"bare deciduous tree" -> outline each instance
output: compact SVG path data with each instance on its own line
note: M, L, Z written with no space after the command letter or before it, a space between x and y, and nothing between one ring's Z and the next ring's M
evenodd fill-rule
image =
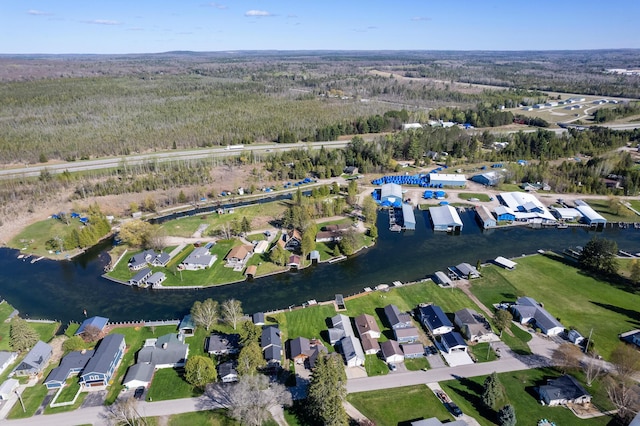
M563 373L570 369L578 368L580 364L580 360L582 356L581 350L575 345L571 343L563 343L554 350L552 358L557 366L560 367Z
M584 358L581 363L582 369L585 375L586 385L591 386L594 380L595 380L603 374L604 370L602 361L598 359L596 355L591 355Z
M617 416L626 424L640 408L640 396L638 393L637 386L632 382L619 376L608 376L606 387L607 393L611 401L618 411Z
M101 329L97 327L92 325L87 325L83 330L81 334L82 338L87 342L95 342L100 339L100 338L102 334L102 330Z
M145 418L142 417L138 410L137 404L137 400L132 397L125 399L118 399L114 404L105 407L106 412L103 415L108 424L116 426L145 426L148 424Z
M238 322L241 320L244 314L242 309L241 302L235 299L228 299L222 303L221 310L224 321L233 326L233 329L236 330Z
M218 306L218 302L210 298L209 298L202 302L197 301L192 305L191 312L192 318L196 325L204 327L208 333L212 327L217 322L219 317Z
M611 354L611 360L618 374L622 377L630 377L637 372L640 371L640 353L630 345L622 343L615 348Z

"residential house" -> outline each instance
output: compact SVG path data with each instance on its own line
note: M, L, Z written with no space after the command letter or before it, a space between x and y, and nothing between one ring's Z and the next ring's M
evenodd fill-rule
M129 280L129 284L132 285L138 286L142 286L146 285L146 282L148 278L152 275L152 270L149 268L144 268L137 273Z
M405 359L419 358L425 356L425 351L424 346L420 343L408 343L406 344L402 344L401 346Z
M1 374L17 359L17 355L18 355L16 352L0 351L0 374Z
M25 357L13 370L10 376L16 375L17 376L34 376L42 372L47 365L52 353L52 347L42 341L38 341Z
M227 262L226 266L231 267L244 267L244 266L253 253L253 246L247 245L240 245L232 248L229 252L225 258L226 262Z
M460 419L444 423L442 423L437 417L431 417L433 418L424 419L416 421L411 422L410 426L468 426L468 423L464 420Z
M310 356L311 353L310 340L304 337L299 337L289 341L289 359L293 360L298 364L304 364L305 360Z
M360 338L364 352L368 355L371 354L377 354L380 350L380 346L377 339L373 338L368 334L363 334Z
M140 270L144 268L153 261L156 257L156 253L152 250L146 250L133 256L129 259L128 266L130 270Z
M476 343L483 342L490 342L499 340L497 336L493 332L489 324L486 319L474 310L466 308L456 312L454 322L460 328L461 332L468 341Z
M517 299L515 304L511 307L514 318L522 324L528 324L540 329L542 333L551 336L556 335L564 331L565 327L554 317L539 304L535 299L528 297L521 297Z
M67 379L72 375L81 373L94 354L94 350L83 350L81 351L75 351L71 352L62 358L60 365L52 370L51 371L44 382L44 385L49 389L55 389L63 387Z
M318 358L322 354L327 354L328 352L327 348L322 344L322 342L316 339L312 339L310 342L311 346L311 353L308 359L309 367L311 369L313 369Z
M546 385L540 386L538 390L541 402L546 405L551 406L571 404L585 404L591 402L591 396L575 378L569 375L564 375L555 379L549 379Z
M147 279L146 284L152 286L150 287L155 288L159 286L167 279L166 275L162 272L159 271L154 273Z
M432 304L433 305L421 306L418 309L418 314L421 322L429 331L433 335L441 335L453 331L454 326L440 307Z
M181 262L180 266L184 269L189 271L202 270L211 267L217 259L217 255L211 255L207 247L197 247Z
M362 366L365 362L365 355L359 340L352 334L348 334L339 341L337 345L340 352L343 356L345 362L348 367Z
M300 233L297 229L293 229L283 234L281 238L278 242L278 246L279 245L286 250L293 251L299 248L302 241L302 237Z
M0 400L8 400L10 397L16 390L20 384L17 379L9 379L5 381L0 385Z
M124 353L126 345L124 336L120 334L110 334L103 338L97 348L94 354L81 373L80 378L80 383L83 388L87 388L107 386L112 376Z
M178 327L178 332L182 334L186 337L194 336L195 332L196 326L190 314L188 314L183 317Z
M265 325L265 316L263 312L257 312L252 315L252 320L254 325L261 326Z
M411 327L413 327L410 314L405 313L401 313L397 307L398 306L392 305L393 304L385 306L384 311L386 317L389 324L392 329Z
M359 167L352 166L348 166L343 169L343 173L349 175L357 175L359 171L358 168Z
M156 257L152 260L151 264L154 266L161 267L166 267L170 260L171 260L171 256L167 253L163 252L161 252L156 255Z
M263 328L260 341L263 353L268 365L275 366L279 366L282 359L282 345L281 332L277 326L271 326Z
M144 345L137 354L137 363L153 363L156 369L183 367L188 357L189 349L189 345L183 342L183 335L175 333L170 333L155 339L147 339Z
M383 360L388 363L395 363L404 361L404 355L397 341L393 340L390 340L380 343L381 351Z
M129 367L122 384L128 389L134 389L140 387L148 387L152 381L155 370L154 364L147 362L140 362Z
M228 361L222 363L218 365L218 378L224 383L230 383L238 381L238 375L237 371L233 362Z
M394 335L396 340L400 343L411 343L417 341L419 336L417 328L413 327L403 328L393 329Z
M460 352L467 352L468 347L461 335L458 332L452 331L451 332L441 335L441 343L443 348L447 353Z
M293 254L289 256L288 264L287 264L290 268L299 269L301 265L301 257L298 255Z
M381 333L379 327L374 317L370 315L366 314L362 314L354 318L354 320L358 334L361 338L366 335L367 335L374 339L380 339Z
M316 235L315 241L318 243L323 242L323 243L328 242L336 242L341 240L343 236L339 233L328 231L318 231Z
M237 354L240 350L240 336L237 334L233 334L213 333L205 339L205 350L207 353L219 356L222 355Z
M345 336L345 331L341 328L332 327L327 330L328 332L328 340L331 345L337 344L336 343Z

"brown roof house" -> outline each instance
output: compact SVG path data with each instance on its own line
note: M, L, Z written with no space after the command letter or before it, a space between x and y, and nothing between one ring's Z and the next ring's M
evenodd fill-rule
M300 246L302 241L302 237L300 233L297 229L293 229L283 234L281 238L279 239L278 244L285 249L290 251L294 251Z
M251 256L253 253L253 246L249 245L240 245L232 248L229 252L225 258L227 263L225 266L229 267L238 268L242 268Z
M365 354L369 355L372 354L377 354L380 350L380 345L377 339L373 338L368 334L365 334L360 337Z
M362 314L355 318L355 323L358 333L361 338L366 335L374 339L380 339L381 333L377 323L374 317L370 315L366 314Z

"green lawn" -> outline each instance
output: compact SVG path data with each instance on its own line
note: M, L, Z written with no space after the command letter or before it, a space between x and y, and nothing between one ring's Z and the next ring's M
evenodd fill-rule
M80 388L79 380L77 376L73 376L67 380L66 385L63 389L61 393L60 393L56 402L65 402L73 400L77 392Z
M73 411L77 409L81 406L85 399L88 395L88 392L81 392L74 404L66 406L53 408L47 405L44 410L44 414L55 414L64 412ZM57 402L71 401L80 386L78 381L78 377L74 375L70 380L75 380L75 384L72 384L71 388L68 386L63 393L67 395L62 395L58 398ZM39 384L38 386L43 386Z
M417 371L425 369L428 369L430 366L428 361L426 357L422 357L410 359L405 359L404 363L408 371Z
M28 322L29 324L38 334L41 340L45 342L49 342L54 336L61 324L57 322L51 323Z
M615 346L619 344L618 334L638 327L640 323L640 295L615 286L601 279L593 278L574 267L546 256L537 255L518 259L518 265L514 271L509 271L493 266L483 268L483 277L473 282L472 291L487 306L506 300L514 300L516 296L525 294L544 304L545 308L553 315L559 318L566 328L574 327L585 336L592 330L596 350L607 359Z
M230 223L234 220L241 221L244 216L251 222L255 217L263 217L274 218L281 217L288 206L288 202L283 201L258 204L244 207L238 207L234 208L234 213L219 215L216 212L204 215L185 217L163 223L161 227L165 230L167 235L185 237L191 237L201 224L207 224L208 227L205 233L220 227L223 224Z
M569 409L561 407L550 407L542 406L538 401L534 388L545 383L546 379L560 376L554 369L535 369L508 373L502 373L498 375L510 403L514 406L518 424L534 424L539 420L545 418L559 425L607 425L611 419L605 416L585 420L577 419ZM453 380L440 383L443 389L460 407L464 413L476 418L481 425L489 426L496 423L495 412L484 407L481 400L482 386L486 376L481 376L467 379ZM594 403L607 405L606 397L600 393L594 393Z
M496 353L491 349L489 343L477 343L477 344L469 346L469 351L474 359L478 362L486 362L493 361L497 359Z
M195 388L184 380L182 374L182 369L165 368L156 371L146 398L151 401L158 401L194 397L203 394L199 389Z
M9 335L10 337L10 322L6 322L9 316L15 309L6 301L0 304L0 350L11 351Z
M510 330L513 336L505 331L502 335L501 340L506 344L516 353L522 355L528 355L532 354L527 342L531 340L532 338L531 334L528 333L520 328L513 322L510 326Z
M372 354L373 355L366 355L365 366L366 371L368 376L374 376L385 375L389 373L389 368L385 362L376 355Z
M588 204L609 221L618 222L618 221L631 222L638 221L639 217L634 213L623 205L618 205L617 210L610 208L610 203L608 199L589 199Z
M67 327L64 332L64 335L68 337L73 337L76 331L79 329L80 325L79 323L70 323Z
M107 396L105 400L107 404L112 404L124 387L121 383L129 366L133 365L135 360L135 355L142 346L147 338L156 338L165 334L177 332L176 326L172 325L160 326L155 328L154 334L149 327L122 327L113 329L109 334L122 334L125 336L126 352L123 357L118 368L113 376L109 387Z
M330 305L317 305L291 311L275 315L274 316L283 332L283 341L299 337L316 338L321 338L325 346L332 352L333 348L326 339L326 331L328 327L327 320L337 314L333 304Z
M26 249L22 251L25 254L32 254L35 256L45 256L56 258L62 258L70 252L63 252L59 255L49 254L44 244L49 240L57 236L63 237L68 233L70 233L73 228L80 229L85 226L76 218L70 219L68 226L60 220L49 218L42 221L34 223L24 228L21 232L8 242L8 246L19 250ZM50 213L58 213L53 211Z
M425 418L437 417L440 421L449 421L453 419L444 406L437 398L430 389L423 385L416 385L407 387L387 389L376 391L349 394L346 399L368 418L375 422L379 426L396 426L400 424L406 424L410 421Z
M630 204L636 211L640 211L640 200L627 200ZM640 221L640 217L639 217L636 215L637 220L634 221Z
M489 202L490 200L490 196L484 193L459 193L458 196L461 199L468 200L472 198L475 198L482 202Z
M24 413L20 403L18 401L12 408L7 417L9 419L15 419L32 417L40 406L48 391L46 387L42 385L38 385L26 388L22 394L22 399L24 403L26 411Z
M238 426L241 424L226 415L226 410L213 410L211 411L199 411L180 414L174 414L169 417L168 426L181 426L185 425L194 426Z

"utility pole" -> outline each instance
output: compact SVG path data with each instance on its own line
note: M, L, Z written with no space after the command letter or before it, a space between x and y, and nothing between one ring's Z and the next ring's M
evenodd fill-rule
M23 400L22 399L21 395L18 391L17 389L14 391L18 398L21 404L24 413L25 412L26 414L26 411Z
M589 345L591 340L593 329L592 327L589 334L589 335L587 339L587 344L586 342L585 351L583 352L587 353L588 351Z

